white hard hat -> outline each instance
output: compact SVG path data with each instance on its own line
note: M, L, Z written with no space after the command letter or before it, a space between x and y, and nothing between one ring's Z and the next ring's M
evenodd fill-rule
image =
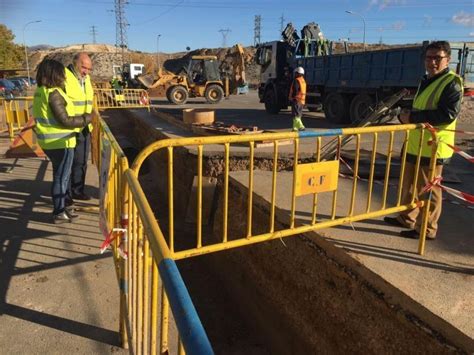
M296 73L300 73L298 74L304 75L305 71L304 73L304 68L300 67L298 67L293 71Z

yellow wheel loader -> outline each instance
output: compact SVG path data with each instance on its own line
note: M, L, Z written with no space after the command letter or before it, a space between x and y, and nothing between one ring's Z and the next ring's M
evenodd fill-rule
M185 66L180 74L163 74L161 67L158 73L158 79L155 80L152 75L144 75L137 78L148 90L150 96L162 96L165 94L169 102L178 105L185 104L189 97L205 97L208 103L213 104L219 103L223 98L229 95L228 80L224 82L221 78L219 68L219 63L216 56L192 56L187 66Z

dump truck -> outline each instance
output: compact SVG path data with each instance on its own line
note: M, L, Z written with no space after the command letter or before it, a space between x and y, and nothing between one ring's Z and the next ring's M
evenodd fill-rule
M339 124L359 121L367 113L369 109L380 101L405 88L410 91L400 105L410 107L421 77L425 74L423 54L428 41L418 45L378 50L374 50L352 53L332 54L330 46L321 51L320 39L310 38L294 38L290 36L291 41L285 40L265 43L259 46L256 59L261 68L261 76L258 91L260 102L264 103L267 112L274 114L289 107L288 95L294 67L304 67L307 86L306 106L310 111L323 110L327 120ZM451 43L452 50L450 67L465 80L465 95L472 94L474 69L474 43L458 43Z

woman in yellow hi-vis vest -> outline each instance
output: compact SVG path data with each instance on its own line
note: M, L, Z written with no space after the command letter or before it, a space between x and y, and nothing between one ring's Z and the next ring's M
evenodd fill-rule
M425 64L427 75L422 79L415 97L412 110L403 112L400 116L401 123L428 123L438 129L437 136L439 143L437 150L437 159L435 169L435 176L441 176L444 163L448 163L453 153L446 143L454 145L454 133L457 117L460 113L463 92L462 79L449 69L451 51L449 43L445 41L437 41L429 44L426 49L425 56ZM402 204L408 204L411 200L417 155L420 139L421 130L410 132L407 149L407 161L402 188ZM385 222L392 225L409 228L410 229L400 232L402 236L415 239L419 238L422 217L419 208L402 212L396 217L385 217ZM441 214L442 204L442 190L438 187L433 187L426 235L428 240L436 239L438 227L438 221ZM424 134L421 152L421 160L416 189L418 192L429 183L429 164L432 148L429 142L431 138L431 134Z
M53 181L51 191L53 203L53 223L59 223L71 222L76 216L71 209L66 209L65 200L70 177L77 131L91 122L91 115L84 115L76 116L73 104L64 91L65 74L63 65L59 62L45 59L41 62L38 68L36 80L38 87L35 91L33 105L33 113L36 123L35 130L37 137L38 143L53 164Z

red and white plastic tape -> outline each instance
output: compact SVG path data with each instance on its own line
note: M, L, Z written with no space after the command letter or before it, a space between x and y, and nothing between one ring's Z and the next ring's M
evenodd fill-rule
M474 163L474 157L465 152L458 147L452 145L443 141L444 140L439 140L438 143L442 143L447 145L448 146L457 154L461 156L465 159L472 163ZM471 131L459 130L444 129L444 131L454 132L456 133L470 135L474 135L474 132ZM437 128L429 124L425 124L426 128L430 131L435 133L440 130Z
M441 176L437 176L433 181L429 183L424 187L420 193L420 195L431 190L432 189L436 186L437 186L448 193L449 194L463 201L467 202L471 204L474 204L474 195L468 194L454 189L443 185L441 184L442 178Z
M115 239L123 234L127 232L127 230L123 228L113 228L107 236L103 243L101 244L100 249L100 254L103 254ZM118 250L120 256L126 259L127 257L126 253L123 251L121 247L119 247Z

